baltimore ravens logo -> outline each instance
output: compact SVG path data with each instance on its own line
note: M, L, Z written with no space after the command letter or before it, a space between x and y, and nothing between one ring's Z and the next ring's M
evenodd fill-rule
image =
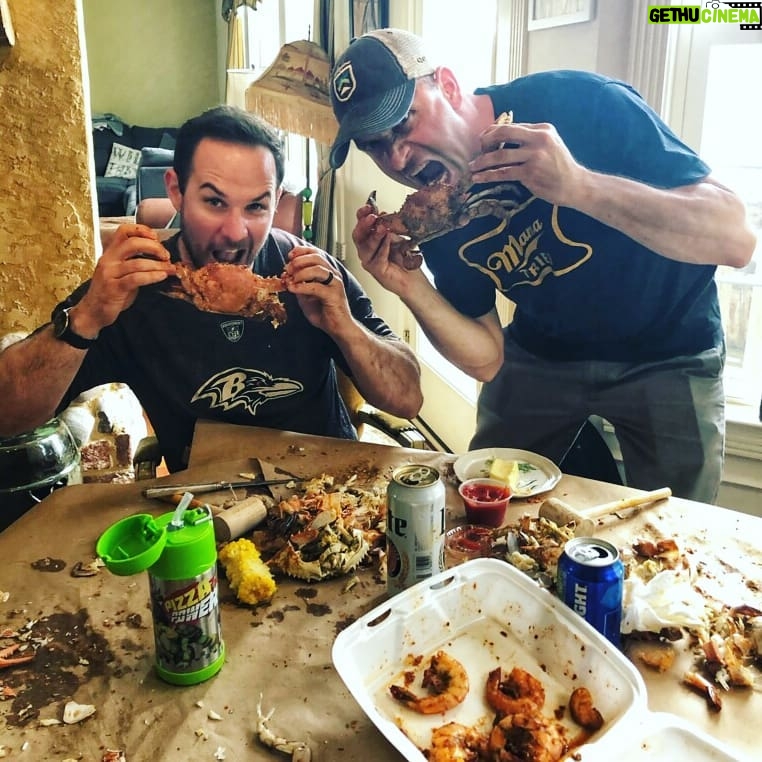
M356 81L351 62L348 61L336 72L333 78L333 88L336 99L340 102L345 103L351 98L355 91L357 86Z
M242 406L252 415L256 415L258 407L271 400L291 396L302 392L304 388L302 384L294 380L283 378L275 378L268 374L259 370L236 367L218 373L202 385L194 395L191 401L195 402L207 398L211 409L220 408L225 411Z

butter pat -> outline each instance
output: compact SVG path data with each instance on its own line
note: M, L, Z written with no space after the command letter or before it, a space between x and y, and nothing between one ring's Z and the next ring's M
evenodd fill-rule
M513 490L517 487L520 475L519 462L511 460L506 460L499 458L494 458L490 466L489 473L489 478L495 479L504 482Z

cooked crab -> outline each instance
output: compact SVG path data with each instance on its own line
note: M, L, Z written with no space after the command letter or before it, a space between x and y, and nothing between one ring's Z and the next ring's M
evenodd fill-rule
M325 510L318 514L305 529L292 535L286 543L269 562L270 566L289 576L307 580L319 580L342 575L356 568L368 552L369 546L360 529L347 529L341 517L331 510Z
M422 243L464 226L476 218L491 215L506 218L517 206L518 192L516 183L507 183L490 186L480 191L471 191L472 184L470 176L455 185L436 181L407 196L400 210L395 213L380 213L376 205L375 190L369 195L368 202L378 216L377 224L382 223L394 236L391 246L391 257L402 264L407 269L416 269L421 266L423 260L417 247ZM511 124L512 112L500 114L495 124Z
M179 283L167 293L171 296L189 301L202 311L225 313L270 320L275 328L286 320L286 310L276 293L286 290L280 277L263 277L256 274L247 266L213 262L197 269L183 263L176 263L175 268Z

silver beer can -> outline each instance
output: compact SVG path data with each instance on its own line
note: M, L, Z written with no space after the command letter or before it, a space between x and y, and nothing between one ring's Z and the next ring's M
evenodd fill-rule
M424 579L445 570L444 549L445 527L445 486L437 469L430 466L410 464L396 469L393 473L387 492L387 592L391 595L398 593Z

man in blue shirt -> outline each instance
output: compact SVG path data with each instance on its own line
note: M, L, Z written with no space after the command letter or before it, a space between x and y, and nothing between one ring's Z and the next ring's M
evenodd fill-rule
M470 447L501 446L531 449L559 462L585 419L596 413L613 423L622 451L627 484L646 490L669 485L679 496L713 502L720 484L724 443L723 336L714 277L715 265L746 266L755 244L740 199L710 176L710 169L675 136L630 86L593 73L564 71L538 73L501 85L465 92L450 69L431 63L420 38L402 30L383 29L356 39L339 58L332 73L332 102L340 127L330 158L334 168L343 164L352 140L390 177L416 189L436 183L466 184L500 205L497 214L485 216L420 245L435 285L419 270L407 271L389 252L393 237L368 205L362 209L353 235L363 266L410 308L434 346L460 369L485 383L478 404L477 428ZM502 329L494 306L497 290L516 304L512 322ZM504 112L512 112L513 124L494 124Z

